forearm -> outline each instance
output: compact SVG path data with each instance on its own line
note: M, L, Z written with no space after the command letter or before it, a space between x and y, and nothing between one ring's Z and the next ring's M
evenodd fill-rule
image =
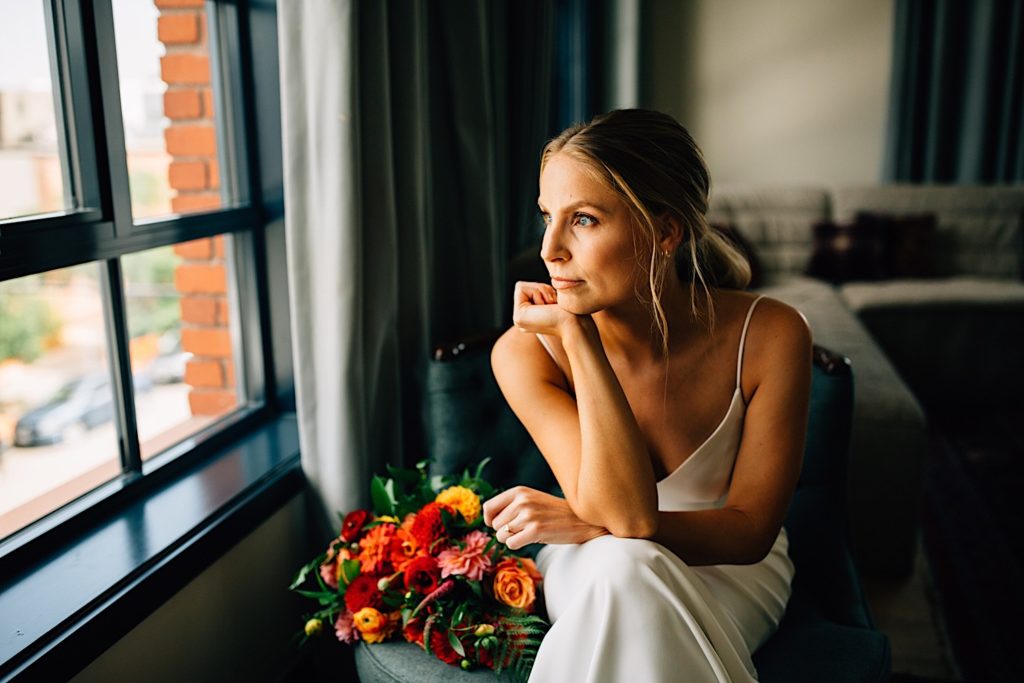
M572 369L580 427L580 457L576 488L576 512L584 521L606 528L616 536L646 536L652 534L657 524L657 492L652 464L639 427L619 382L605 354L596 329L588 318L568 328L562 339Z
M768 553L776 537L761 530L748 515L739 510L727 508L673 512L659 512L659 521L656 531L648 538L666 547L691 566L722 564L750 564L758 562Z

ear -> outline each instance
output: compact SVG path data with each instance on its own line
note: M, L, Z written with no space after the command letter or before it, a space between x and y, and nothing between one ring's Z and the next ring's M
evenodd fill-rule
M659 225L660 231L660 235L658 241L658 247L661 252L674 252L679 245L684 239L686 232L681 221L676 217L669 214L662 214Z

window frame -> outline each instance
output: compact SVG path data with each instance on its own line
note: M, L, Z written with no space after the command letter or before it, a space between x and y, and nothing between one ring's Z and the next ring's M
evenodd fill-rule
M137 224L133 222L120 104L112 0L45 0L52 68L61 78L53 86L55 101L63 103L67 155L68 175L75 180L76 206L63 212L0 220L0 281L89 262L99 262L122 473L0 541L0 576L14 578L131 504L174 481L240 439L282 415L275 362L291 349L272 348L265 233L269 217L262 207L260 152L257 148L252 41L249 33L253 11L245 0L206 0L212 68L221 84L229 71L233 106L217 108L232 119L221 131L231 129L232 144L217 144L225 175L245 184L233 195L247 204L207 212L172 216ZM143 463L140 456L128 346L128 330L119 257L140 251L230 232L233 238L228 260L235 284L235 341L243 351L238 375L248 391L246 402L221 420ZM263 87L277 91L276 81Z

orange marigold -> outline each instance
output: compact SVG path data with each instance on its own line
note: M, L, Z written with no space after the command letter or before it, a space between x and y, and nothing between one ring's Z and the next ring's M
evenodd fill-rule
M390 549L391 542L395 535L396 527L392 524L382 524L369 530L359 542L361 551L358 557L363 574L378 575L392 573Z

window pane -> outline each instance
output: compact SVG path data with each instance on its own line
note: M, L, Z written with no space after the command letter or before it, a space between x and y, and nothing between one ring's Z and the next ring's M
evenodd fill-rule
M120 473L115 422L115 407L107 358L107 345L97 263L0 282L0 537L4 537Z
M233 285L226 266L225 252L230 236L219 236L151 250L122 257L122 261L133 370L136 378L144 378L145 391L136 390L137 419L143 460L150 457L200 430L240 404L242 397L235 378L235 340L231 329L230 298Z
M172 3L179 6L159 9L149 0L114 0L113 5L121 98L133 215L136 220L169 215L213 210L234 203L221 189L217 145L223 137L217 129L211 73L210 45L203 3Z
M5 2L0 5L0 219L72 208L70 190L65 180L66 162L57 125L64 125L58 115L51 74L50 47L52 40L47 31L42 0Z

